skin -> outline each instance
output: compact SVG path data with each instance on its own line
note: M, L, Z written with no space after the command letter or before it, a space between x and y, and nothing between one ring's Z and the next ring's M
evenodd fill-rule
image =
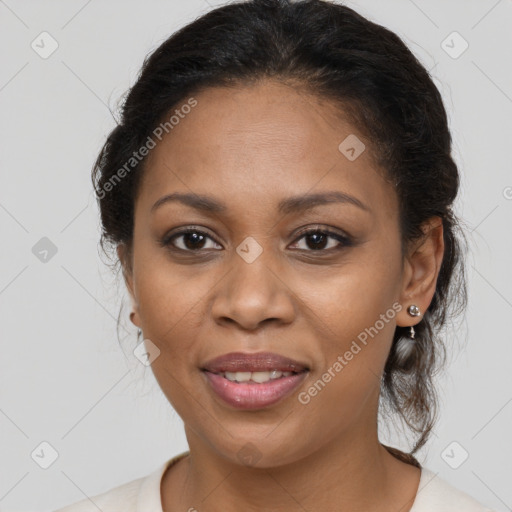
M419 486L420 470L395 458L378 442L377 419L381 377L396 326L415 326L422 318L408 315L406 308L415 303L423 314L432 300L444 250L441 220L435 217L425 224L425 239L411 247L402 262L396 193L371 158L371 142L336 111L331 103L284 84L267 80L255 85L231 89L209 88L194 96L199 104L151 151L135 205L135 221L132 256L120 245L118 251L134 310L132 320L161 351L151 366L162 391L183 420L191 454L165 472L161 486L163 511L261 511L336 510L378 512L409 511ZM310 372L296 393L269 408L242 412L223 403L210 390L199 367L208 360L231 351L272 351L308 364ZM391 309L394 302L403 307L306 406L296 396L310 387L349 348L358 335ZM369 212L349 203L331 203L300 213L278 214L277 202L290 196L335 190L350 194L369 207ZM227 205L226 212L208 214L176 202L164 204L153 213L149 210L160 197L173 192L206 194ZM313 238L296 234L305 226L350 234L352 246L329 237L318 250ZM209 235L202 244L183 236L173 241L182 252L158 244L165 235L191 225ZM358 158L351 162L337 148L349 134L355 134L367 147ZM250 264L235 251L248 235L254 238L264 251ZM254 451L253 465L244 465L237 455L243 446Z

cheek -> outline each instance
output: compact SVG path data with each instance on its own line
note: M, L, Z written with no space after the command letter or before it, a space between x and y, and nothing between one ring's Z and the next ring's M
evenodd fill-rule
M311 310L314 314L312 321L315 317L322 320L329 329L331 336L339 335L344 339L351 336L356 336L361 331L370 326L391 308L398 295L399 272L396 262L378 260L370 256L361 255L357 260L350 261L346 260L342 267L331 269L322 275L318 272L309 274L303 273L294 277L294 292L307 307L304 311Z
M199 370L195 376L194 363L200 348L201 337L199 333L201 323L204 322L204 315L200 309L204 307L205 281L209 281L206 273L201 279L196 275L195 279L185 277L186 273L178 268L167 263L163 265L148 265L138 273L138 283L139 309L145 338L149 339L160 349L160 355L151 363L151 369L162 391L175 410L183 417L190 417L192 410L201 409L200 398L195 396L193 380L199 376Z
M373 382L382 371L390 349L395 329L397 309L401 308L397 300L400 269L398 255L388 254L388 258L379 258L373 255L379 252L369 250L356 259L348 261L337 271L331 271L323 277L309 278L303 276L297 291L307 306L304 310L314 312L309 318L321 344L322 355L321 372L331 369L337 378L326 375L326 379L332 379L331 389L337 388L338 392L345 388L348 395L356 395L369 386L373 387ZM343 358L343 378L333 367L339 357Z
M207 267L200 264L192 264L192 259L183 259L181 264L173 259L171 248L162 247L152 238L151 231L148 227L145 232L139 233L136 246L134 266L136 270L137 291L140 298L140 307L145 307L144 314L161 325L162 321L168 324L175 322L189 311L193 312L194 307L211 287L215 286L215 279L207 269Z
M299 399L303 413L304 430L316 431L320 428L326 437L335 436L339 431L359 422L372 421L370 417L375 412L372 405L377 402L380 391L380 379L389 351L395 328L396 311L392 307L392 303L385 301L377 291L355 295L347 280L339 280L346 286L336 295L331 295L331 300L317 300L316 318L317 332L323 331L327 335L316 338L320 341L318 347L322 353L321 362L306 382ZM339 299L338 306L332 304Z
M189 269L185 270L175 265L167 264L163 265L148 265L140 271L137 277L137 290L139 302L139 309L145 336L151 339L158 346L162 353L172 357L166 358L167 361L177 361L182 360L194 353L194 345L198 337L194 334L198 331L205 318L204 310L208 293L215 285L217 280L207 272L195 271L194 277Z

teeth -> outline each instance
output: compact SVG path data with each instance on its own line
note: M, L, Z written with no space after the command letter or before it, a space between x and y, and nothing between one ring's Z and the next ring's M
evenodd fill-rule
M283 372L275 370L273 370L269 372L269 378L272 379L280 378L283 374ZM287 372L285 373L289 373L291 372Z
M268 381L271 380L271 372L265 371L261 372L253 372L251 375L251 380L257 383L263 383ZM277 378L275 375L282 373L277 371L272 371L273 374L274 372L274 379ZM281 376L280 374L279 377Z
M246 382L250 381L258 383L264 383L278 378L291 376L293 372L283 372L276 370L270 371L248 372L225 372L221 373L226 379L235 382Z

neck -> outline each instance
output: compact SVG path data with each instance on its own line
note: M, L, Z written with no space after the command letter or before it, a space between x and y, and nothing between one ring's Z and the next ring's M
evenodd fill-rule
M162 499L165 512L177 510L206 511L210 512L259 511L288 512L299 510L335 510L343 502L343 510L350 511L384 512L399 509L403 512L408 511L415 497L420 475L419 469L397 460L380 443L375 432L363 434L359 431L336 438L292 463L262 467L248 467L237 461L223 457L192 432L186 428L191 454L178 463L179 468L172 479L162 480Z

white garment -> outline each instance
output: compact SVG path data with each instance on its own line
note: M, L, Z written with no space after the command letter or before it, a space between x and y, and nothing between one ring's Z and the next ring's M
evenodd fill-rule
M105 492L59 509L53 512L101 512L163 512L160 493L162 477L167 467L188 454L187 451L168 460L149 475L131 481ZM485 507L469 495L456 488L427 468L421 466L421 473L419 485L415 500L409 512L495 512Z

